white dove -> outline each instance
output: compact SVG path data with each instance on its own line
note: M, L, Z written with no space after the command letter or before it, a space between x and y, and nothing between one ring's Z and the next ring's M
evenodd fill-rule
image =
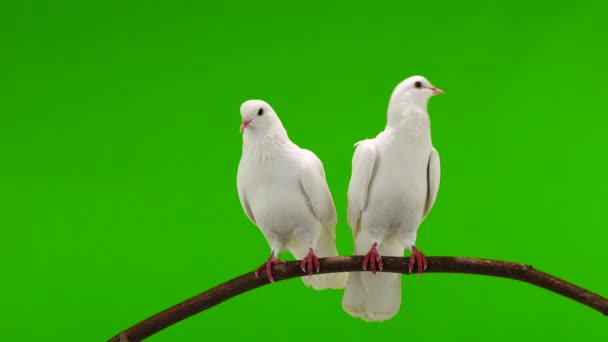
M318 257L329 257L338 255L335 242L336 209L326 179L322 163L313 152L299 147L290 140L278 116L269 104L260 100L250 100L243 103L240 108L242 119L240 130L243 134L242 154L238 168L237 181L238 195L244 211L249 219L261 230L271 249L270 257L255 273L257 277L264 269L270 282L274 281L271 269L273 264L285 262L276 257L280 251L287 249L298 259L302 259L300 267L310 276L302 278L305 284L318 290L328 288L344 288L347 274L335 274L313 275L313 268L318 273L320 268Z
M426 257L415 246L418 227L433 207L438 191L440 175L439 155L432 145L427 105L431 96L444 92L433 86L423 76L413 76L401 82L392 93L389 103L386 128L374 138L358 142L352 161L352 174L348 190L348 223L352 229L355 242L355 254L364 255L363 270L369 264L372 272L355 272L349 274L343 298L343 308L351 315L367 321L380 321L392 318L399 310L401 299L401 274L376 273L377 269L382 270L382 256L402 256L405 248L410 249L412 256L409 263L410 273L416 263L419 276L427 264Z

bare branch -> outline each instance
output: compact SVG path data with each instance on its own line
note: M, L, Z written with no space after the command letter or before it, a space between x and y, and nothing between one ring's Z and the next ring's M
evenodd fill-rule
M577 301L608 316L608 299L602 297L587 290L545 273L534 269L530 266L516 263L482 259L455 257L428 257L428 268L424 273L460 273L484 275L515 279L535 285ZM171 325L212 307L240 294L269 283L264 273L259 279L255 277L254 272L250 272L220 285L161 312L141 322L113 337L109 341L113 342L140 341ZM320 259L321 269L320 273L351 272L361 271L363 256L354 256L350 257L336 257ZM305 275L299 267L299 261L290 261L285 264L275 265L272 270L276 282ZM408 274L407 270L409 258L385 256L383 260L384 265L383 272L388 272Z

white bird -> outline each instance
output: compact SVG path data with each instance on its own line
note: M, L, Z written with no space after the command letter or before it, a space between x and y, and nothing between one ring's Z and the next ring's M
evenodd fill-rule
M271 283L274 279L271 270L273 264L285 262L277 258L277 254L286 248L298 259L302 259L301 267L310 277L302 277L305 284L318 290L328 288L343 288L346 280L346 274L335 274L313 275L313 268L318 273L320 268L318 257L338 256L335 241L336 209L326 179L322 163L313 152L299 147L290 140L278 116L269 104L260 100L250 100L243 103L240 108L242 119L240 130L243 134L242 154L238 168L237 181L238 195L245 214L259 228L269 244L271 251L270 258L254 273L258 276L263 269Z
M440 173L439 155L432 145L427 105L431 96L444 93L422 76L413 76L401 82L392 93L389 103L386 128L374 138L358 142L352 161L352 174L348 190L348 223L352 229L355 242L355 254L364 255L363 270L369 264L372 272L355 272L349 274L343 298L343 308L351 315L367 321L380 321L392 318L399 310L401 299L401 274L376 273L377 269L382 270L382 256L403 256L404 249L410 249L412 256L409 263L410 273L416 263L419 276L427 264L426 257L415 246L418 228L433 206L438 192Z

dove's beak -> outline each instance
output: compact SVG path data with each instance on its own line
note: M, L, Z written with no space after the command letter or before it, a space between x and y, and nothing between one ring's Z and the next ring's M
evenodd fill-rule
M251 120L244 120L246 119L242 120L240 127L240 133L242 133L246 127L250 124Z
M432 91L433 95L437 95L444 94L444 91L436 87L432 86L433 87L428 88Z

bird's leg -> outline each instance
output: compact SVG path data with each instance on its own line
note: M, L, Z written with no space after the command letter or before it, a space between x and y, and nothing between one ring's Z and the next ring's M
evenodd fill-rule
M274 278L271 271L274 264L283 264L286 262L282 260L275 257L275 253L273 249L270 256L267 261L258 268L255 272L256 277L259 278L259 276L262 270L265 270L268 279L271 283L274 282Z
M408 268L409 273L411 273L413 269L415 262L417 265L417 273L419 277L421 275L423 270L426 270L428 263L426 256L421 252L414 246L412 246L411 249L411 256L409 261Z
M315 254L312 248L309 248L309 252L302 260L300 264L301 268L303 272L307 272L309 276L313 276L313 265L317 274L320 270L320 264L318 258Z
M369 262L371 270L371 271L374 275L376 272L376 263L380 272L381 270L382 272L383 266L382 259L380 254L379 254L377 249L378 243L374 242L368 253L365 256L363 262L363 270L366 270L368 262Z

